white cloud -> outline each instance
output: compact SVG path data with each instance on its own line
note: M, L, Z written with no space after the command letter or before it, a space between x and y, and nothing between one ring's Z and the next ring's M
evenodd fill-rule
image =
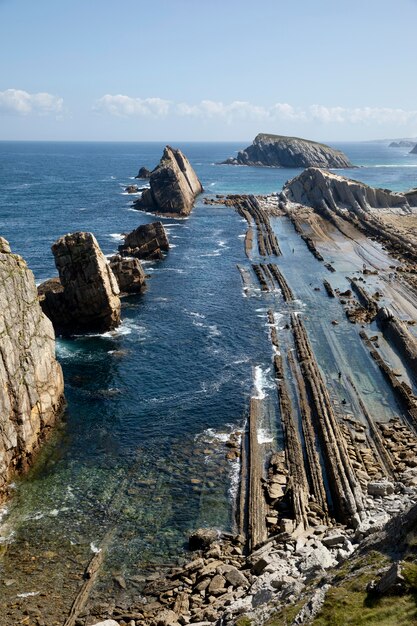
M203 100L197 103L190 103L184 102L176 103L158 98L135 98L125 95L112 95L106 94L95 103L94 110L120 117L138 116L159 118L171 115L185 117L192 117L204 120L221 119L229 124L236 121L249 120L259 121L318 122L327 125L331 124L368 125L378 125L391 124L399 126L404 126L411 123L417 123L417 110L406 110L399 108L375 107L357 107L327 106L319 104L314 104L303 108L294 106L288 103L278 102L268 106L238 100L227 103L221 101Z
M44 92L32 94L23 90L9 89L0 93L0 114L27 115L34 113L39 115L56 114L61 113L63 109L63 99L48 93Z
M106 113L120 117L138 116L151 117L165 117L168 113L170 109L170 101L159 98L134 98L124 95L113 95L107 94L96 102L93 108L96 111Z

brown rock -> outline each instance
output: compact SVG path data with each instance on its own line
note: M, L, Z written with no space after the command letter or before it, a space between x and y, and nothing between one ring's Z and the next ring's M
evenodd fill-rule
M119 246L119 251L121 255L135 257L141 259L163 259L162 251L169 251L169 243L166 231L161 222L155 222L142 225L127 235L123 244Z
M146 282L146 276L140 261L136 258L124 258L120 255L116 255L110 258L110 267L117 280L121 293L139 293L144 289Z
M51 320L57 333L68 334L91 332L104 332L114 329L120 322L120 306L119 289L116 279L101 250L95 238L91 233L77 232L62 237L53 244L52 249L59 274L60 287L56 279L42 284L38 290L43 311Z
M160 162L150 175L150 189L143 192L142 197L134 203L135 208L149 210L167 214L187 215L191 212L196 196L203 191L202 185L186 157L179 150L166 146Z

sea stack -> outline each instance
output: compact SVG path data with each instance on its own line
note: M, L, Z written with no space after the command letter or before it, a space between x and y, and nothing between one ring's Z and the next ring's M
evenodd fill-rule
M317 168L308 168L299 175L286 183L280 197L283 202L288 201L319 209L325 206L331 209L348 209L356 213L362 211L366 213L371 213L373 209L391 209L398 213L412 213L417 205L417 190L401 193L397 193L386 189L374 188L360 182Z
M354 167L343 152L332 148L327 145L304 139L271 134L259 133L251 145L239 152L236 157L232 157L223 162L223 164L291 168L319 167L324 168L349 168Z
M163 225L160 221L142 225L126 235L124 243L119 246L119 253L124 256L134 257L138 259L154 260L163 258L163 252L169 251L169 243L167 234Z
M94 236L87 232L76 232L62 237L53 244L52 249L59 274L59 279L52 279L42 284L38 289L43 310L51 320L57 333L65 335L78 334L89 332L106 332L118 326L120 322L120 291L115 277Z
M417 154L417 143L416 143L413 148L410 152L410 154Z
M144 210L174 216L187 216L192 210L195 199L203 190L201 183L185 155L179 150L166 146L160 162L150 175L150 188L143 191L142 196L135 202L134 207L139 210Z
M55 336L51 322L43 313L38 301L34 276L20 256L12 254L8 242L0 237L0 300L2 304L0 311L0 472L0 502L7 496L6 488L7 484L14 474L24 471L28 466L34 453L64 406L64 388L62 370L55 357Z

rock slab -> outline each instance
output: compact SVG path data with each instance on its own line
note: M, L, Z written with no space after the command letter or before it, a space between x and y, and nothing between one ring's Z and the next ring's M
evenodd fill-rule
M236 157L228 158L223 164L295 168L304 167L341 168L348 168L353 167L346 155L342 152L324 144L299 138L260 133L256 137L251 145L239 152Z
M43 313L38 301L34 276L20 256L11 253L7 240L0 239L0 333L0 501L6 497L6 485L15 473L23 471L27 468L34 453L64 406L64 390L62 370L55 357L55 336L51 322Z
M62 237L53 244L52 249L59 274L59 279L53 279L39 286L38 290L43 311L51 320L57 333L65 335L78 334L89 332L104 332L114 329L120 322L120 291L115 277L94 236L86 232L77 232Z
M140 210L147 210L163 214L186 216L191 212L195 199L203 190L201 183L185 155L179 150L167 145L159 164L152 172L150 176L150 189L144 190L141 197L135 202L134 207Z

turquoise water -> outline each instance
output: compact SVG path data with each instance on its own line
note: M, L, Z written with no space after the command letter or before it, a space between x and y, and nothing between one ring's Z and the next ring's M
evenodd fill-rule
M254 367L260 368L267 394L273 395L270 346L265 309L258 293L245 298L236 264L244 262L243 241L246 225L232 209L204 205L200 197L192 214L187 220L163 219L173 246L164 261L145 264L150 277L146 293L123 300L122 325L116 333L57 341L57 354L64 370L68 409L64 420L28 477L17 482L0 534L11 541L0 568L0 578L13 576L17 583L7 592L6 603L17 594L50 588L63 573L59 565L41 568L28 579L28 562L37 554L59 554L68 565L85 563L110 528L116 528L107 556L107 569L132 572L175 559L182 549L190 528L207 524L228 530L233 529L233 492L237 466L226 459L228 434L242 426L253 385ZM0 143L0 234L10 241L13 251L24 256L39 282L56 274L50 247L57 236L80 229L94 232L105 254L113 253L123 233L155 218L133 210L124 190L142 165L154 167L164 147L158 143ZM191 161L208 194L275 192L300 171L224 166L216 164L237 151L241 144L178 144ZM373 185L402 190L417 186L417 156L376 143L338 144L359 168L343 173ZM314 278L324 272L301 244L298 266L284 257L283 266L304 310L309 305L309 271ZM331 358L317 308L306 325L318 328L316 342L324 363ZM363 379L358 365L357 384L376 394L380 381L376 368ZM283 222L276 226L285 252L297 245L292 229ZM361 350L350 355L352 370L365 353ZM339 328L340 342L348 341L352 331ZM385 410L390 413L390 400L384 399ZM325 314L342 317L335 310Z

